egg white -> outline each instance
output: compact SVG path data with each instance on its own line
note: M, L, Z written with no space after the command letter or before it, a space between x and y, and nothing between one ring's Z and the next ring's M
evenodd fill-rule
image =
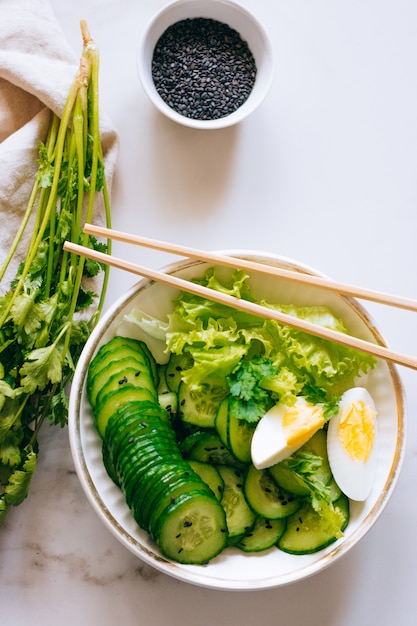
M271 466L287 458L299 449L316 431L312 431L297 445L288 445L283 426L283 419L290 407L284 404L277 403L261 418L256 427L252 438L251 447L251 456L253 465L258 469L263 469ZM310 404L301 396L296 399L295 407L299 407L301 411L305 411L306 407L310 406L313 411L315 406Z
M368 391L361 387L355 387L346 391L342 396L339 406L339 413L331 418L328 425L327 442L327 449L329 462L335 481L343 492L352 500L363 501L369 496L372 486L376 469L377 457L377 421L374 417L374 435L373 446L367 461L354 460L350 457L339 440L338 433L343 408L357 401L362 401L375 412L375 406L374 401Z

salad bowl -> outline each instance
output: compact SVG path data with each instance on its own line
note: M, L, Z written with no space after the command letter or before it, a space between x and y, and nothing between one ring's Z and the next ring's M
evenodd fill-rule
M149 565L169 576L194 585L221 590L242 591L274 588L299 581L318 573L337 561L363 538L383 512L395 488L403 458L406 432L403 388L395 366L390 362L378 360L375 367L354 382L368 389L376 405L378 414L378 454L375 474L370 493L364 501L350 502L350 519L342 537L314 554L295 555L273 548L261 552L248 554L235 547L228 547L206 565L193 565L178 563L164 556L147 532L139 527L125 501L123 493L110 478L103 463L102 442L96 430L86 388L88 368L99 348L116 334L144 340L158 363L166 362L168 357L165 345L160 339L150 336L126 317L136 308L151 316L163 321L172 310L178 291L172 287L144 279L138 282L107 311L91 334L77 366L71 391L69 411L69 433L71 450L77 474L87 497L98 517L123 546ZM306 287L287 279L252 274L249 278L249 285L256 300L300 306L319 305L326 306L343 321L349 333L366 340L385 345L384 341L366 309L354 299L313 286ZM233 256L312 275L319 275L316 270L290 259L253 251L234 250L226 253ZM163 271L188 280L202 277L210 264L187 259L164 267ZM217 268L220 274L230 275L231 270Z

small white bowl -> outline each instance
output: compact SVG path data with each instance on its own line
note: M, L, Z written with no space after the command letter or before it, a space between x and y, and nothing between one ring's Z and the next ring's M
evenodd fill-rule
M261 104L268 92L272 82L274 71L272 48L269 38L265 30L256 17L237 3L231 0L176 0L160 10L153 18L145 29L138 51L138 71L144 90L157 109L172 120L186 126L199 129L217 129L226 127L240 122L250 114ZM190 118L179 113L165 102L158 92L152 76L152 62L155 46L162 34L172 25L188 18L202 18L209 19L223 23L238 32L242 40L246 42L254 58L256 65L256 77L254 85L246 101L232 113L216 119L203 120Z

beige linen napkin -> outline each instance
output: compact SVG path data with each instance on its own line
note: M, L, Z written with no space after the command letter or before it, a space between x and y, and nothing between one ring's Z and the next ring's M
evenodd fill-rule
M49 0L0 0L0 267L9 249L26 208L36 172L39 141L46 138L50 110L61 115L70 86L78 69L79 56L69 47L64 34L53 13ZM118 149L117 135L108 120L102 115L101 131L107 178L110 188L116 164ZM0 293L4 292L16 270L17 259L10 267L0 286ZM21 258L25 253L25 241L19 249ZM80 34L80 54L82 46L82 39ZM99 205L96 212L101 212Z

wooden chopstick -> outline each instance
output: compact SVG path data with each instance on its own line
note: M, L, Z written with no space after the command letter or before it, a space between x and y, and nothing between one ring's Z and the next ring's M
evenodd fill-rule
M287 279L304 284L315 286L350 296L417 312L417 300L398 296L346 284L322 277L299 272L220 254L203 251L192 248L134 235L86 223L83 229L86 233L161 251L235 268L243 269L263 274Z
M188 281L173 275L150 269L86 247L69 242L64 242L64 250L132 273L194 294L266 319L274 320L278 322L314 335L364 352L413 369L417 369L417 358L407 355L394 352L383 346L376 344L314 324L267 307L234 297Z

